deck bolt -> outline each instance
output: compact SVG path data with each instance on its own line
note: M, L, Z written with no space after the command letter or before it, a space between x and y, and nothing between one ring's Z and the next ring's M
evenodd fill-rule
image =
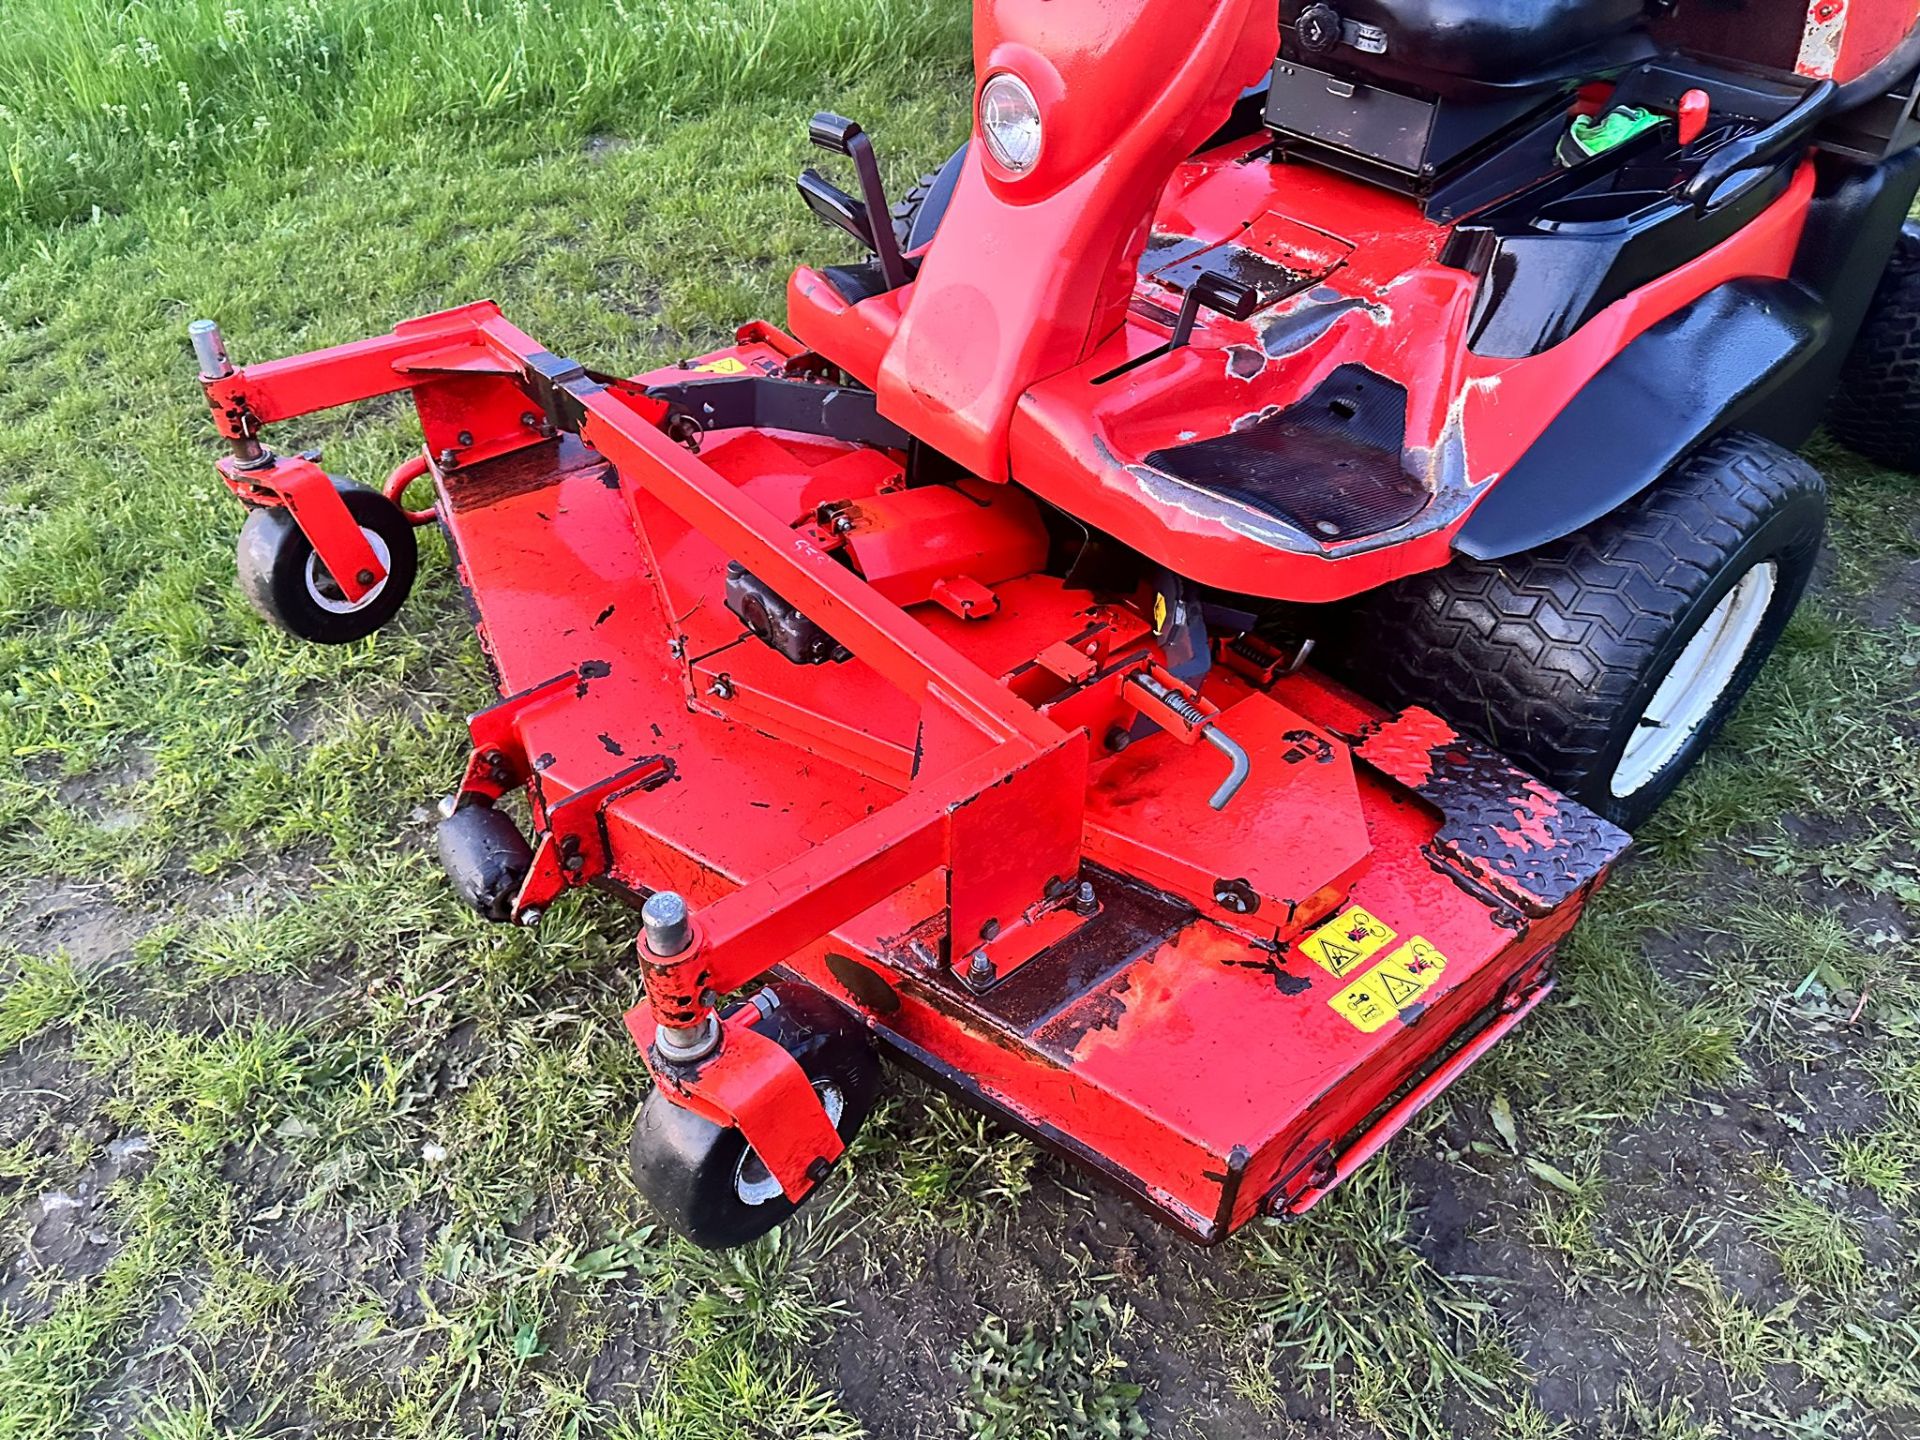
M371 570L362 569L357 572L357 583L364 587L373 585L376 577Z
M528 928L538 927L543 917L543 911L536 907L531 907L521 912L519 919L519 925Z
M727 675L723 674L715 677L708 688L708 694L713 697L722 701L730 700L734 694L734 688L730 679Z
M540 425L540 417L530 411L522 414L520 418L520 423L524 429L538 429Z
M1132 737L1126 729L1116 725L1108 731L1104 739L1104 746L1110 753L1119 753L1128 747L1132 742Z
M457 433L456 439L459 446L464 448L472 446L474 442L472 432L463 430Z
M994 979L994 967L984 951L977 951L971 958L968 973L968 981L975 986L984 986Z
M452 448L446 448L441 451L438 457L438 464L442 470L451 470L457 468L459 463L459 456L457 451Z
M690 916L684 896L670 890L660 890L651 895L642 907L643 941L650 953L662 958L678 955L686 949L691 940Z
M1078 885L1075 900L1076 908L1081 915L1091 915L1097 910L1098 904L1095 889L1090 880L1081 880Z

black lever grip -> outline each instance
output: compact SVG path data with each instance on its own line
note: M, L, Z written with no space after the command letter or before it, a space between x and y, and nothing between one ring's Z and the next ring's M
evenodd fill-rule
M1705 210L1718 189L1736 173L1776 162L1788 150L1803 142L1834 102L1839 88L1829 79L1811 87L1795 105L1767 127L1730 142L1706 157L1681 194L1697 210Z
M1259 308L1260 294L1255 287L1210 270L1201 273L1193 282L1193 289L1205 307L1236 321L1245 321Z
M820 148L843 156L851 154L853 140L864 132L858 123L832 112L818 112L810 120L808 130L811 143Z

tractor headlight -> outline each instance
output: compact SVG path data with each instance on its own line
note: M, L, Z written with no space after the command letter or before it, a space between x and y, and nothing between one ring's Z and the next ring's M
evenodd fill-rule
M1016 75L1004 71L989 78L981 90L978 106L980 131L994 160L1007 171L1017 176L1028 173L1038 161L1043 143L1043 131L1039 107L1031 89Z

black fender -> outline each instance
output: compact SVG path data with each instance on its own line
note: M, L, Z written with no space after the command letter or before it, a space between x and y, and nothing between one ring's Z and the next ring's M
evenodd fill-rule
M1819 156L1815 191L1790 276L1824 300L1833 323L1826 349L1768 401L1765 424L1750 422L1749 427L1782 444L1798 448L1818 425L1871 305L1920 186L1920 146L1873 164L1858 164L1833 156Z
M1797 375L1829 346L1834 330L1825 301L1793 280L1746 278L1723 283L1639 335L1594 376L1472 511L1453 541L1455 550L1479 560L1497 559L1555 541L1609 513L1650 485L1702 442L1759 414L1770 396L1791 386Z

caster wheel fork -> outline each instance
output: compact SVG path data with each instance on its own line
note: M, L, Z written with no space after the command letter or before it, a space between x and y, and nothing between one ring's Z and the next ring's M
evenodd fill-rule
M335 486L387 576L358 600L349 600L321 560L288 509L274 505L252 509L241 531L236 556L239 586L260 617L297 638L321 644L348 644L373 634L396 615L411 589L419 560L413 526L400 508L382 494L336 479Z
M793 1201L738 1127L717 1123L677 1099L658 1083L640 1107L629 1152L635 1184L659 1217L675 1232L705 1249L723 1249L751 1243L791 1217L803 1202ZM873 1109L879 1090L879 1063L864 1028L810 986L784 982L769 987L746 1004L756 1013L729 1012L730 1029L745 1021L760 1035L774 1042L797 1062L841 1142L850 1142Z

